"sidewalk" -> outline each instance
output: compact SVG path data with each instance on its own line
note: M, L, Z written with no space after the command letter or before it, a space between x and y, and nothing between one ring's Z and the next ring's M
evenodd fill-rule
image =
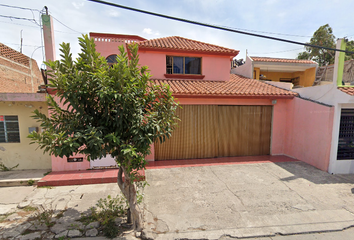
M117 182L118 169L112 169L109 168L105 169L98 169L75 171L67 171L51 172L48 170L36 170L18 171L0 172L0 187L13 186L17 186L38 185L39 187L46 186L60 186L79 185L92 184L115 183ZM263 156L231 157L230 157L198 159L178 160L151 161L147 164L146 169L155 169L174 168L189 167L212 166L222 165L245 164L288 162L298 161L297 160L284 156L272 156L267 155ZM142 170L138 172L144 177L146 171ZM44 177L44 174L50 172L50 173Z
M52 170L46 169L43 169L39 170L22 170L14 171L16 170L10 171L1 171L0 174L0 187L22 186L36 185L39 180L43 178L45 174L51 171Z

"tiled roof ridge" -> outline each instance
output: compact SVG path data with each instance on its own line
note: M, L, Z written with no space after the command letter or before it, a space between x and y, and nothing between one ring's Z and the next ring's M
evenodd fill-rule
M174 94L181 95L191 95L228 96L260 96L258 97L272 96L276 97L278 96L291 97L298 96L298 94L292 91L261 82L259 80L247 78L236 74L230 74L230 81L211 81L191 79L187 80L183 79L151 79L157 84L165 83L169 85Z
M156 38L138 42L138 45L144 48L150 48L155 49L153 48L164 49L175 49L189 51L193 51L214 52L234 54L238 54L240 52L237 50L228 48L212 44L199 41L178 36L170 36L168 37ZM186 42L188 42L188 46L187 44Z
M318 64L315 61L311 60L302 59L284 58L267 57L255 56L249 56L253 61L264 62L277 62L278 59L278 62L282 62L282 60L284 60L283 62L295 62L311 64ZM271 61L266 61L269 60Z
M0 43L0 56L2 56L6 58L21 64L25 65L29 67L29 57L13 49L2 43Z

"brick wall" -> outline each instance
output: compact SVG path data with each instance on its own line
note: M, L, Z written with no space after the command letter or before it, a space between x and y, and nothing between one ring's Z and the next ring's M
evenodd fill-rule
M5 93L33 93L37 92L39 85L44 84L41 73L35 60L30 58L23 54L0 43L0 92Z

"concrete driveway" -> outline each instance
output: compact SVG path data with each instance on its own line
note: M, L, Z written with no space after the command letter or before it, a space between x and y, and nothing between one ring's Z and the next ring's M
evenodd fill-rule
M265 163L213 166L160 169L154 169L146 170L146 178L150 186L146 187L144 200L145 214L145 233L147 237L155 239L222 239L228 237L246 237L273 236L277 234L293 234L340 230L354 225L354 175L331 175L302 162L285 162L283 163Z

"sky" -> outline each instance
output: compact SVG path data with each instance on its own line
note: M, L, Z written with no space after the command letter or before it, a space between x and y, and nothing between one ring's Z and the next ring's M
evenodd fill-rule
M40 11L47 5L50 14L54 19L55 42L57 59L60 58L59 44L63 42L70 43L73 55L76 58L80 48L77 37L90 32L137 35L147 39L151 39L172 36L178 36L221 46L241 51L236 59L246 58L246 50L250 56L276 57L283 58L296 58L297 54L304 50L303 46L213 29L175 21L104 5L84 0L65 0L55 1L33 0L29 1L21 0L1 0L0 5L0 42L16 50L20 51L21 31L23 40L23 53L37 61L39 67L43 67L44 52L40 25ZM250 0L246 1L235 0L105 0L118 4L153 12L210 24L301 42L308 42L315 31L322 25L329 24L336 38L346 37L350 40L354 40L354 15L352 11L354 5L353 0L299 0L295 1L285 0ZM34 9L33 11L2 6L1 4ZM5 16L31 19L35 20L26 20L4 17Z

